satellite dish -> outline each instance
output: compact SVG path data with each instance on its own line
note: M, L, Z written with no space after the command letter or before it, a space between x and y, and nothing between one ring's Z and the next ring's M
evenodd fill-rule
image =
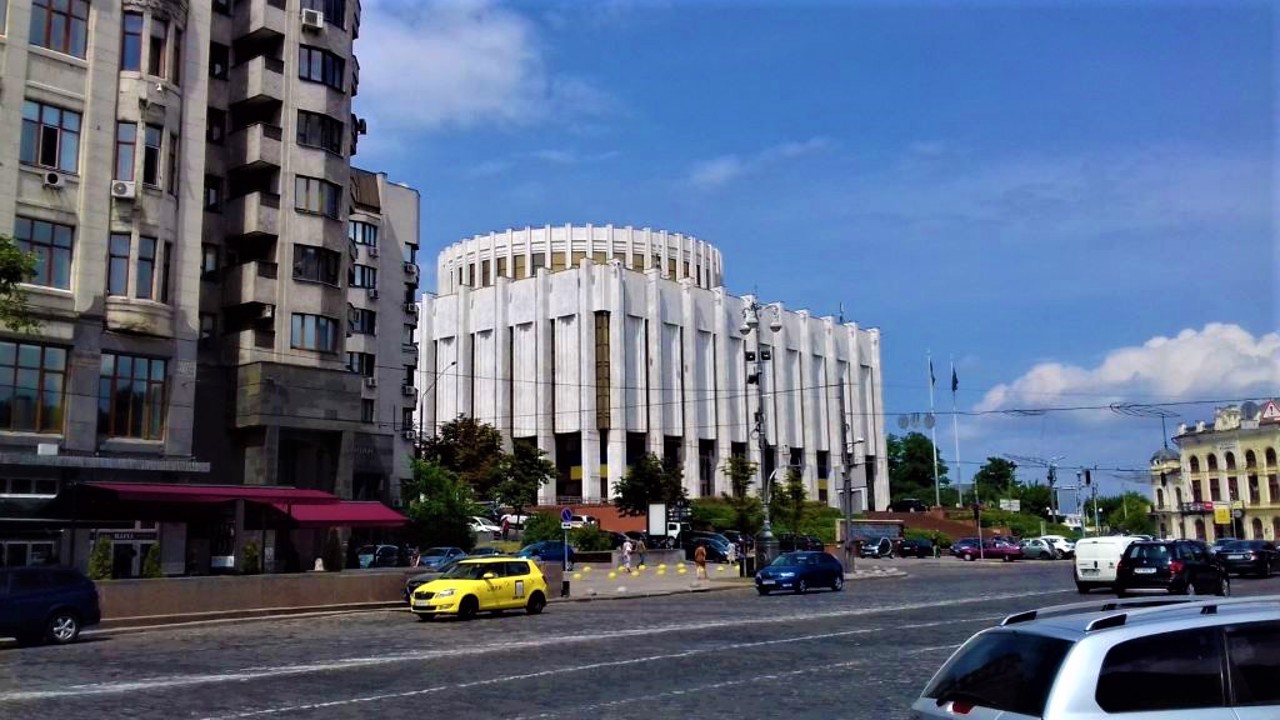
M936 416L931 412L925 416L924 424L926 428L931 429L935 428L936 422Z
M900 415L898 419L897 423L900 429L906 429L909 424L909 419L904 415Z
M1254 401L1246 401L1241 407L1242 417L1247 420L1251 420L1258 414L1259 406Z

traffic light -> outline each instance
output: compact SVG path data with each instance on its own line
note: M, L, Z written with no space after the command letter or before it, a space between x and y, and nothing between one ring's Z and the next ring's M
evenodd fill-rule
M1084 481L1086 486L1091 485L1091 472L1088 468L1084 472Z

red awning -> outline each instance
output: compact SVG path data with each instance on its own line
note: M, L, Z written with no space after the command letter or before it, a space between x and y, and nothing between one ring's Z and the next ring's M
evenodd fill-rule
M315 504L336 504L340 499L328 492L283 486L218 485L144 483L85 482L84 486L114 492L119 500L149 502L203 503L216 503L237 500L256 502L294 505Z
M341 501L336 503L291 505L275 502L275 507L293 517L301 527L313 528L322 527L354 527L361 528L384 527L400 527L408 523L408 518L378 502L364 501Z

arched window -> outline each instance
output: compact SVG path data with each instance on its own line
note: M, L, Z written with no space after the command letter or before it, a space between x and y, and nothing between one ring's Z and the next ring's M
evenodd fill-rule
M1245 467L1251 469L1256 468L1256 453L1251 449L1246 451L1245 456Z
M1156 493L1156 505L1158 509L1163 509L1165 505L1164 498L1164 493L1163 489L1157 488ZM1162 538L1164 534L1162 531Z
M1218 463L1216 455L1212 453L1207 455L1207 467L1210 472L1218 470Z
M1273 540L1280 539L1280 517L1272 519L1272 532L1271 539Z
M1200 472L1200 462L1198 456L1192 455L1189 462L1190 472L1195 473Z
M1177 506L1175 509L1180 509L1183 503L1183 496L1181 488L1175 488L1175 498Z
M1268 467L1275 467L1277 462L1276 457L1276 452L1275 448L1267 448L1265 452L1265 462Z
M1252 527L1252 533L1251 535L1252 539L1263 539L1263 524L1261 518L1253 518L1251 523Z
M1195 538L1202 541L1206 539L1206 529L1205 522L1201 519L1197 519L1195 522ZM1280 518L1275 522L1280 523Z
M1224 458L1227 471L1228 470L1236 470L1236 459L1234 453L1230 451L1225 453Z

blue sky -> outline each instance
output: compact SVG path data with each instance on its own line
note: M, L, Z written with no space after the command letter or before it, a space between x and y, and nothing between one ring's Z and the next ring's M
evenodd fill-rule
M934 352L942 407L950 409L948 357L957 358L961 410L980 411L1280 396L1280 252L1277 248L1277 13L1272 2L847 2L813 3L602 2L524 3L364 0L358 112L371 122L357 162L422 190L425 288L439 248L464 236L532 224L633 224L693 234L722 248L729 288L826 315L844 304L847 318L882 329L885 397L892 432L901 413L928 411L925 352ZM1158 423L1104 410L962 417L961 454L966 461L1001 453L1066 457L1065 465L1141 468L1162 440ZM1212 417L1212 405L1174 407L1189 420ZM938 439L947 460L954 457L949 419Z

